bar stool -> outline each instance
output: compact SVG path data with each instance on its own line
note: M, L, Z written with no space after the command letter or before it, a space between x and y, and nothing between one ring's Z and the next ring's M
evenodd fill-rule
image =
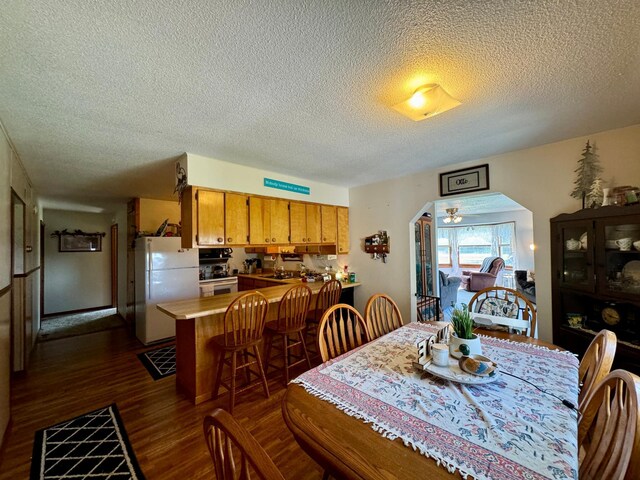
M312 368L303 333L306 328L306 319L309 309L310 301L312 294L311 289L305 285L298 285L289 289L283 296L279 304L277 320L266 323L265 371L269 373L269 367L278 369L278 367L270 363L272 348L280 351L283 358L283 364L285 386L289 383L289 370L294 367L306 361L308 368ZM273 345L274 336L282 337L282 348ZM303 355L296 355L291 351L300 345Z
M330 280L322 286L317 295L314 309L309 314L307 317L307 323L306 336L311 335L315 353L319 353L317 342L317 336L318 326L323 315L326 310L339 302L342 291L342 286L340 282L336 280Z
M213 398L217 400L219 389L221 385L228 389L230 393L230 398L228 411L232 414L235 401L236 391L236 376L238 368L244 370L246 377L246 385L237 391L242 391L258 384L258 382L251 383L251 374L256 375L261 381L266 397L269 398L269 393L258 345L262 339L268 308L268 301L262 293L256 291L244 294L233 301L226 310L224 317L224 333L212 338L211 342L214 349L218 351L219 358L217 368L217 372L213 392ZM225 363L231 368L231 376L222 380L222 374ZM252 371L250 367L257 364L258 372ZM237 357L240 352L241 363L239 365ZM226 358L229 353L231 358ZM226 382L230 379L230 384Z

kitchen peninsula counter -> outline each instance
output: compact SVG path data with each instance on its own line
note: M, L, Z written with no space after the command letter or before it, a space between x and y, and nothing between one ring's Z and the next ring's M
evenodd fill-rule
M223 333L223 318L227 308L235 299L248 292L239 292L159 304L157 308L176 320L176 382L178 390L184 393L196 404L212 398L212 393L217 359L209 339ZM278 303L288 289L292 286L290 281L282 285L258 289L269 301L269 307L267 321L273 320L277 317ZM311 302L312 306L318 293L324 282L310 282L305 284L311 289L313 297ZM350 290L360 285L360 283L342 283L343 290Z

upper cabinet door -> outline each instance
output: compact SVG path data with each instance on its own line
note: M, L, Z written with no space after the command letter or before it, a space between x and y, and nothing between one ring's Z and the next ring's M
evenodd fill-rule
M312 243L316 244L321 242L321 209L319 204L306 204L306 239L307 243Z
M203 190L201 189L197 191L197 242L199 246L220 245L224 245L224 193L215 191Z
M592 220L583 220L581 221L558 222L555 241L557 259L555 274L560 286L588 292L595 292L594 269L594 246L595 240Z
M349 233L349 212L348 207L337 207L337 250L338 254L344 254L348 253L350 248Z
M270 244L289 244L290 227L289 216L289 200L277 199L273 199L269 199L270 207L270 223L271 229Z
M336 244L337 240L337 215L335 206L323 205L321 207L321 243L326 244Z
M230 245L243 245L247 243L248 239L248 195L232 193L225 193L225 244Z
M306 239L307 238L306 223L306 211L305 204L297 202L290 202L290 215L291 243L297 244L308 243Z
M249 199L249 244L254 245L258 245L270 243L270 205L267 199L264 198L251 196Z

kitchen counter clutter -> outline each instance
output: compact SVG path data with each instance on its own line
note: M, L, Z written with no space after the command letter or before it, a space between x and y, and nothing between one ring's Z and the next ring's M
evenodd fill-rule
M186 394L191 401L198 404L211 398L217 360L210 345L210 338L223 333L223 318L227 308L233 300L245 292L239 292L158 304L157 309L175 319L176 329L176 382L178 390ZM276 319L278 310L278 303L287 290L292 286L291 282L298 282L302 280L288 279L278 281L280 285L260 289L269 302L268 321ZM353 290L361 284L360 283L343 283L343 296L340 300L353 303ZM313 296L311 301L313 305L323 282L307 282ZM239 279L243 276L260 277L260 275L238 275Z

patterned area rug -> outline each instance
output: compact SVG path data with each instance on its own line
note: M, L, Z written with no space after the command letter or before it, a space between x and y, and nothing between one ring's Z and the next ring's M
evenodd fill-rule
M115 328L120 328L125 326L123 318L116 314L116 308L105 309L82 313L49 317L42 320L41 327L38 337L38 341L46 341L79 335L82 335Z
M166 346L138 354L138 357L146 368L152 377L156 380L175 374L176 370L176 360L175 345Z
M144 479L121 420L116 404L108 406L36 432L34 443L30 480L49 480L65 478L131 480Z

